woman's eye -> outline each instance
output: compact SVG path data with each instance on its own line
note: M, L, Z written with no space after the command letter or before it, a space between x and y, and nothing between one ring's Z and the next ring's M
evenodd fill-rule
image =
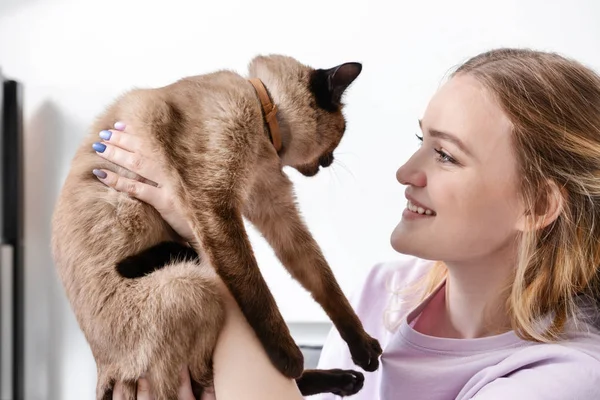
M437 159L439 162L446 163L448 162L453 164L457 164L457 161L452 157L441 150L435 149L435 151L437 154Z
M436 160L443 163L447 163L458 164L458 162L451 156L446 153L440 149L435 149L433 150L437 153ZM424 140L423 136L418 136L420 135L416 134L415 135L419 141L419 146L421 146Z

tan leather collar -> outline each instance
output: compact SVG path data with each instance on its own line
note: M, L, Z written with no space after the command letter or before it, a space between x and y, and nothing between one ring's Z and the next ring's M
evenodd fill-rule
M276 116L277 110L276 105L272 102L262 81L257 78L252 78L248 80L255 88L261 103L264 114L264 118L268 126L270 138L277 152L281 151L282 144L280 131Z

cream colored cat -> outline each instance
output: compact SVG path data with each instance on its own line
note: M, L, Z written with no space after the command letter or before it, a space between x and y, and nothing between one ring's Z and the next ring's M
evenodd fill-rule
M281 168L289 165L309 177L331 164L346 127L342 109L341 95L362 71L359 63L345 63L330 69L314 69L286 56L258 56L250 63L248 79L228 70L188 77L162 88L133 90L118 98L95 122L76 153L53 215L52 244L55 263L72 307L94 355L98 369L97 399L110 399L115 380L124 381L128 399L134 399L136 380L145 372L151 375L158 399L176 399L179 365L187 364L198 389L212 383L211 357L222 322L221 304L212 281L214 270L226 284L276 367L288 377L297 378L303 394L330 391L347 396L362 388L362 373L342 370L303 372L303 356L294 341L259 270L241 218L245 217L262 233L288 271L308 290L329 316L349 346L354 362L369 372L377 369L381 349L378 342L366 333L336 281L329 266L296 208L292 184ZM166 157L170 173L193 226L198 246L192 249L168 226L153 207L103 185L90 171L101 167L135 179L141 178L97 156L92 147L99 131L111 126L122 120ZM269 101L277 107L271 114Z

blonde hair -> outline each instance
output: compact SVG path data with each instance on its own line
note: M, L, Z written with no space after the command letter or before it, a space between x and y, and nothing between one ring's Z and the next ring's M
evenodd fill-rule
M543 342L551 342L559 339L565 332L565 325L569 318L577 315L579 300L585 297L592 302L596 311L599 297L600 235L600 76L582 64L556 54L525 49L497 49L474 56L455 70L451 75L466 74L476 78L494 98L512 122L513 149L519 166L520 192L532 227L536 220L536 216L545 210L550 193L548 182L552 182L558 186L563 203L561 212L555 221L544 228L527 231L521 235L514 281L509 289L508 304L513 329L522 339ZM444 263L436 263L428 275L425 292L430 292L446 275Z

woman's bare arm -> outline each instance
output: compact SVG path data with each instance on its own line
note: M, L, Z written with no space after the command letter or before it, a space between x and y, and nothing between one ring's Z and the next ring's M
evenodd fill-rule
M225 324L217 342L213 358L214 366L214 388L217 400L299 400L303 399L295 382L281 374L271 363L264 349L243 315L236 302L220 280L226 312Z

